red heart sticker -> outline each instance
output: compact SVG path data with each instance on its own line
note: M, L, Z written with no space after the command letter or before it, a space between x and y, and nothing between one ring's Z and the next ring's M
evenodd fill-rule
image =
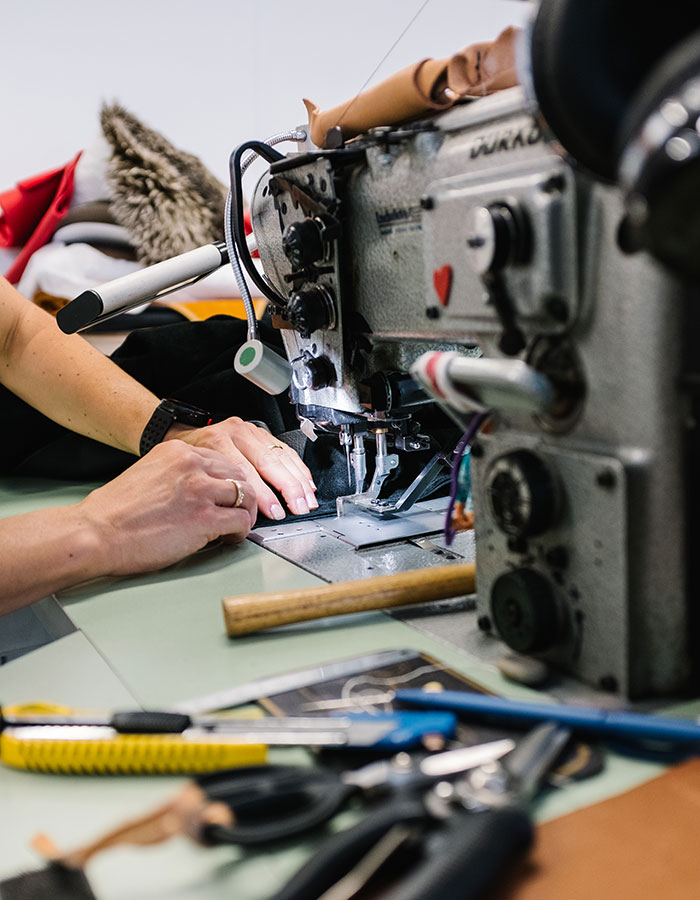
M444 307L448 305L451 291L453 270L451 265L447 264L433 271L433 281L434 287L439 299L440 304Z

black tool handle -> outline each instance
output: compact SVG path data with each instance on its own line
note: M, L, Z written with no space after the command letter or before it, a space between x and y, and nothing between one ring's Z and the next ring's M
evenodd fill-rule
M391 801L367 816L356 825L334 835L322 844L318 851L311 857L272 900L307 900L318 897L348 873L392 827L398 824L415 825L427 822L429 818L421 799L407 798Z
M124 734L172 734L181 733L192 725L190 717L185 714L155 711L131 711L114 713L110 719L108 724L118 732Z
M428 838L427 857L418 867L411 870L403 882L382 895L382 900L476 900L532 844L534 832L531 819L525 811L513 806L481 812L464 812L453 815L438 832Z
M337 773L319 768L283 766L250 767L202 776L196 780L210 800L228 803L234 814L234 824L230 827L208 826L203 829L201 839L208 844L230 843L251 846L281 840L298 835L328 821L344 804L356 788L344 783Z

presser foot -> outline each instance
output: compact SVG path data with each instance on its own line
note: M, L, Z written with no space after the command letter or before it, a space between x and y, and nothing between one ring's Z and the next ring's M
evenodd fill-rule
M358 510L382 519L393 518L410 509L422 496L432 480L442 468L450 464L444 453L438 452L433 456L399 498L393 502L389 500L379 498L376 491L371 489L367 492L338 497L336 503L338 516L356 514Z

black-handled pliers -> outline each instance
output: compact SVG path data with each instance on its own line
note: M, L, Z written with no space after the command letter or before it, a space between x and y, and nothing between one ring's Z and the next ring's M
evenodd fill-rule
M531 731L508 755L473 768L456 780L439 782L426 790L407 789L399 792L353 827L331 837L271 900L310 900L335 895L330 889L360 867L372 849L394 829L405 828L419 843L419 850L411 849L417 864L407 870L404 878L381 894L382 900L473 900L522 853L532 844L533 824L527 808L534 793L569 739L570 731L550 722Z

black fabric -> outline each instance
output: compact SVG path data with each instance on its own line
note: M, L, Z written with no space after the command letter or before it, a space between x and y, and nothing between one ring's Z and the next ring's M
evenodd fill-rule
M246 322L226 316L217 316L202 322L188 322L141 329L130 334L111 359L160 398L168 396L210 411L215 422L236 415L244 419L263 421L273 434L300 452L313 474L318 490L319 509L311 514L335 512L335 497L353 492L347 478L346 457L335 434L322 435L315 441L301 441L295 412L286 394L273 398L236 373L232 363L237 349L247 336ZM79 481L104 481L114 477L134 462L136 457L76 434L52 422L0 386L0 408L7 429L5 441L0 442L0 475L20 475ZM426 408L419 418L434 439L431 450L401 455L400 470L391 474L381 496L398 498L437 449L451 449L459 436L439 408ZM261 324L261 340L283 351L278 331ZM367 470L371 474L374 468L373 441L366 440ZM431 493L444 484L447 475L434 479Z

